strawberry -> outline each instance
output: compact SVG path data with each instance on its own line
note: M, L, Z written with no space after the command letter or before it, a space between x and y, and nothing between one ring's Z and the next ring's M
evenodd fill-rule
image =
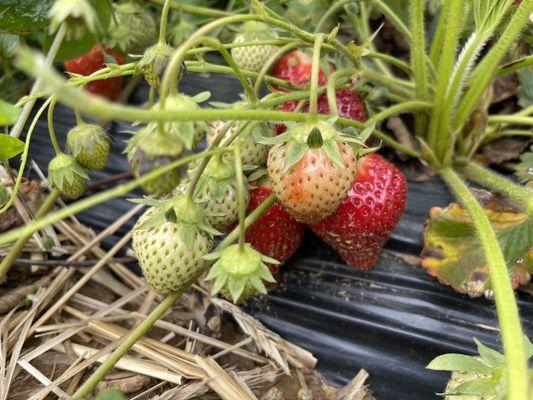
M272 141L276 143L270 150L267 165L270 183L277 198L297 221L305 223L313 223L330 215L343 200L352 184L356 168L356 158L353 148L346 142L354 139L335 130L332 121L317 121L300 124L282 135L278 136Z
M238 139L241 145L241 160L244 165L251 165L260 166L265 165L268 155L269 146L258 142L254 138L254 136L261 137L267 137L272 135L272 130L268 128L266 123L260 122L260 123L252 125L250 129L246 129L240 134ZM224 121L215 121L212 125L207 135L207 141L208 145L211 145L213 141L221 132L225 125ZM238 126L234 125L226 132L221 144L224 145L237 130Z
M299 50L295 50L284 55L276 62L271 73L272 76L294 84L300 87L304 87L311 81L312 60L310 56ZM327 78L322 68L319 69L319 85L322 86L327 83Z
M404 210L406 202L407 187L405 178L402 173L382 157L376 153L366 155L359 160L355 179L346 197L332 215L326 219L310 226L311 229L327 243L337 250L341 256L350 266L360 269L369 269L376 263L381 249L392 231L396 226Z
M80 75L87 76L101 69L106 67L106 63L124 64L124 57L113 51L108 49L101 43L95 45L90 51L83 55L74 59L65 62L64 67L67 72ZM92 93L106 98L110 100L117 100L121 93L122 77L116 77L114 78L104 79L92 81L85 85L85 89Z
M246 240L251 246L262 254L275 259L279 262L279 266L272 264L267 264L273 273L281 266L293 255L303 242L305 231L305 226L294 219L283 207L280 202L277 201L249 227L246 232ZM266 178L258 183L256 187L250 190L250 200L247 212L248 215L261 204L272 194L272 190Z
M363 122L367 120L365 109L365 105L363 99L355 92L349 89L336 89L336 99L338 114L341 117ZM318 114L329 115L330 113L328 101L326 94L323 94L318 97ZM281 111L294 111L298 105L298 101L291 101L283 104L277 109ZM276 124L276 131L278 135L286 131L286 124ZM302 108L302 112L308 112L309 108L309 104L306 102Z
M114 3L114 18L111 22L106 43L110 48L117 48L122 52L128 54L142 54L144 50L156 41L158 33L158 28L153 14L146 8L133 1L128 1L118 4Z
M275 53L278 47L273 45L254 45L256 46L235 47L231 49L231 54L235 62L240 69L259 72L261 69ZM277 39L277 35L265 23L253 21L248 21L242 26L242 31L235 36L233 43L235 44L252 41Z
M265 263L277 264L277 261L269 257L263 255L254 249L248 244L239 245L239 243L228 247L220 252L210 254L204 258L211 260L217 259L205 280L213 280L212 294L214 295L221 291L229 297L235 302L241 302L246 300L258 291L265 294L268 292L262 281L276 282Z
M48 179L51 186L60 191L63 196L68 199L77 199L85 192L86 186L86 182L89 178L86 172L81 165L77 162L75 158L67 154L59 153L50 162L48 168Z
M158 90L160 86L160 76L166 67L173 51L172 47L163 42L158 42L158 43L148 48L145 52L143 56L139 61L136 67L137 73L142 73L147 83L151 86ZM181 79L182 69L180 66L180 72L178 77L178 81Z
M137 131L128 143L126 150L131 169L136 177L144 175L157 168L171 163L177 160L183 151L183 142L172 135L159 131L157 124L153 123L146 126ZM164 195L169 193L179 184L180 178L180 173L179 169L175 169L157 178L150 180L142 186L146 193L157 195Z
M235 223L238 219L238 213L239 211L237 181L235 170L233 163L220 156L215 156L209 162L195 188L194 197L194 202L203 208L206 217L206 221L216 230L222 231ZM180 189L185 190L189 183L187 181L180 184ZM248 190L245 190L245 202L248 203L249 199L249 195ZM197 172L193 168L188 175L192 176ZM246 188L248 183L243 182Z
M97 171L101 170L105 167L109 153L110 147L110 140L105 130L98 125L82 123L72 129L68 132L66 145L69 153L74 156L79 163L86 168Z
M132 245L144 275L149 285L157 292L164 295L177 290L185 290L203 271L208 265L204 258L213 248L213 237L214 231L206 225L205 217L200 207L195 204L190 198L183 194L172 199L164 201L147 200L152 206L139 219L134 228L132 240Z

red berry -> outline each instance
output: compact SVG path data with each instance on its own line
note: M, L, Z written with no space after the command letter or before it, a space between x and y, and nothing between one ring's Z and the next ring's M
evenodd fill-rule
M351 119L362 122L366 121L366 115L364 101L357 93L349 89L336 89L336 100L339 117ZM317 106L319 115L320 114L328 115L330 113L328 101L326 94L322 94L318 99ZM298 104L298 101L290 101L292 102L287 102L278 107L278 110L291 112L295 110ZM276 131L278 135L286 131L286 124L276 124ZM309 104L307 102L302 108L302 112L308 112L309 108Z
M350 266L360 269L370 269L376 262L382 248L392 231L396 226L404 210L406 202L407 186L404 175L390 163L378 154L369 154L359 160L355 180L345 199L332 215L320 222L310 225L311 229L327 243L337 250L341 256Z
M305 233L305 226L295 220L283 207L278 201L277 201L246 230L246 241L256 250L262 254L273 258L280 262L280 265L268 265L273 273L290 258L302 244ZM255 189L250 190L250 200L247 212L248 215L272 194L272 190L267 181L265 180L259 183Z
M104 44L98 43L90 51L83 55L74 59L65 62L64 67L67 72L87 76L105 67L105 62L113 62L119 64L124 64L124 57L113 51L105 48ZM113 78L93 81L85 85L85 89L92 93L106 98L110 100L116 100L120 96L122 81L122 76Z
M271 74L275 77L290 82L300 87L304 87L311 81L312 60L310 56L299 50L295 50L284 55L275 64ZM320 68L319 75L319 85L322 86L327 83L327 78L322 68Z

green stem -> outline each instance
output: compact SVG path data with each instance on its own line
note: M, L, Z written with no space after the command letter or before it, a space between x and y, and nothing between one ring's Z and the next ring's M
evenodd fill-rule
M6 204L0 209L0 215L12 206L17 196L24 174L29 152L29 147L31 142L31 138L34 130L42 114L51 101L51 98L48 98L43 104L34 117L26 135L24 150L21 156L21 161L12 194L10 198Z
M360 2L359 6L360 8L360 23L354 28L357 30L361 30L360 39L361 42L365 42L370 36L370 31L369 20L370 22L369 10L366 3ZM375 66L386 76L390 77L394 76L392 74L385 64L383 63L381 59L377 58L374 61ZM375 51L376 49L374 43L368 43L367 48L368 51Z
M505 260L496 235L483 207L479 204L468 188L452 169L445 168L440 171L441 176L456 195L469 214L478 236L489 271L490 279L493 290L501 333L505 360L506 388L506 399L528 400L528 378L527 364L523 336L518 309Z
M246 229L245 225L246 209L247 205L245 199L244 176L243 177L241 154L240 155L241 147L237 144L234 149L234 159L236 175L237 182L238 202L239 211L238 215L239 219L239 223L238 227L239 231L239 246L240 250L244 250L244 245L246 241Z
M445 29L449 23L454 24L457 22L448 20L448 14L450 11L451 4L453 0L444 0L443 4L440 11L438 23L433 38L431 45L429 57L434 66L438 65L439 58L441 57L441 50L443 45ZM455 11L461 11L460 9Z
M475 78L472 82L470 87L457 108L458 111L453 126L453 130L458 131L462 128L479 102L486 88L490 84L499 64L507 52L509 48L519 36L523 28L528 22L529 16L533 9L533 0L522 0L510 22L495 44L474 71L473 74Z
M309 114L312 119L315 120L317 119L318 111L318 91L319 83L320 61L321 46L323 42L324 38L324 34L317 34L313 50L312 65L310 87L310 99Z
M426 111L432 109L432 103L421 101L415 100L401 103L395 105L387 108L381 112L371 117L368 122L372 122L376 123L387 119L392 116L415 111Z
M54 121L53 123L54 117L53 117L55 106L57 100L54 96L51 101L49 106L47 115L49 135L50 135L51 141L56 154L58 155L63 153L57 141L56 134L55 136Z
M354 68L349 68L335 71L334 73L329 76L327 84L327 94L329 110L329 114L337 116L338 115L338 111L336 97L336 93L335 89L337 84L340 79L351 75L357 72Z
M527 212L529 216L533 216L533 192L522 186L514 183L500 175L483 167L476 163L472 162L468 162L466 165L461 167L460 171L470 180L482 186L493 190L509 198L518 204L523 210Z
M499 77L512 73L521 69L526 68L533 65L533 55L530 55L514 61L513 61L502 66L498 68L496 72L496 76Z
M183 1L175 0L170 0L170 8L183 11L183 12L195 15L199 15L216 18L228 16L233 14L214 8L209 7L202 7L198 6L190 5ZM154 4L163 5L166 0L148 0Z
M16 259L20 256L26 244L34 232L18 235L17 236L18 238L11 248L10 247L8 254L0 261L0 282L3 282L4 278ZM45 201L35 215L35 219L39 219L45 216L53 207L57 198L60 193L58 190L54 189L47 197Z
M405 38L411 42L413 41L413 37L410 30L404 23L401 19L393 10L388 7L388 5L381 0L371 0L372 5L376 6L400 31L405 37Z
M254 88L254 94L258 95L261 85L267 74L276 60L283 55L287 53L295 48L299 47L300 43L294 41L279 48L267 62L263 66L259 72L255 81Z
M85 123L81 115L80 111L76 108L74 108L74 112L76 123L77 125L81 125Z
M409 0L410 8L410 15L411 29L413 36L411 50L411 63L415 84L416 99L424 101L428 98L428 80L426 66L425 39L424 12L424 0ZM415 132L420 136L425 128L427 117L422 114L415 114Z
M461 19L461 14L463 6L463 0L448 0L443 7L442 12L449 11L441 15L439 21L439 28L442 20L448 22L442 25L446 28L442 46L438 46L439 54L443 54L442 55L438 64L437 79L437 88L435 93L434 106L431 116L427 141L430 148L434 149L437 142L437 136L440 119L442 115L444 107L446 95L449 85L449 78L452 73L456 56L456 50L459 38Z
M167 23L170 4L170 0L165 0L161 16L160 28L159 33L159 42L162 43L166 43L166 39Z
M42 228L94 206L120 196L124 195L143 184L183 165L204 157L229 151L230 150L222 148L211 151L186 157L156 169L142 176L131 181L117 186L87 198L74 202L52 214L49 214L37 220L20 227L11 230L0 235L0 245L6 244L22 236L30 235Z
M488 117L488 122L493 123L500 123L518 125L524 125L533 126L533 117L522 116L510 115L493 115Z
M135 344L140 339L148 332L157 321L160 318L170 309L178 298L204 273L207 268L202 268L193 279L180 290L172 293L165 298L145 319L142 323L138 325L100 366L84 383L76 392L73 396L73 400L81 400L91 392L96 386L114 366ZM249 227L254 222L265 212L266 212L275 201L274 195L271 195L248 216L245 221L245 227ZM239 228L236 228L218 245L214 252L223 250L235 241L239 234Z
M332 4L329 8L323 15L320 19L315 28L314 32L317 33L321 33L324 26L331 17L343 7L347 4L358 1L360 0L339 0L341 1L332 2Z
M415 96L411 88L408 85L411 83L396 78L396 79L385 76L378 72L369 68L363 67L360 72L361 78L366 79L372 82L385 87L391 91L391 92L400 96L406 100L411 99Z

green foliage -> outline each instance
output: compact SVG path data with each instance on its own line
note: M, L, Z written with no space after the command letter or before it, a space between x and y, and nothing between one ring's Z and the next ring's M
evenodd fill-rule
M26 34L32 32L37 32L46 29L48 25L48 12L55 0L2 0L2 9L0 13L0 32L16 34Z
M0 99L0 126L6 126L14 124L18 118L20 113L20 108L16 107L9 103Z
M0 159L9 159L14 157L21 153L24 149L24 142L23 142L17 138L4 134L0 134Z
M122 392L118 389L112 388L114 389L109 389L103 392L97 396L94 400L124 400L125 398Z

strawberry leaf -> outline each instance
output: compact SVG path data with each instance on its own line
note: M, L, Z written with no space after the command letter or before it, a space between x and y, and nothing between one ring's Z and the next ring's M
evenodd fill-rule
M481 357L482 357L486 364L492 367L497 367L504 364L504 356L498 352L486 346L475 338L474 339L477 346L478 351Z
M430 218L427 222L424 231L424 248L421 255L422 259L422 265L428 273L436 277L443 283L449 285L458 292L467 294L472 297L478 297L491 288L488 270L482 250L468 214L460 205L453 203L445 209L435 207L430 212ZM509 272L514 288L527 284L533 271L533 250L530 246L533 236L533 220L529 218L527 214L502 209L496 204L491 204L492 208L486 209L487 215L496 233L505 255Z
M9 103L1 99L0 100L0 126L6 126L13 125L17 120L20 114L20 108L16 107Z
M452 396L464 395L477 396L483 396L490 395L495 393L495 382L490 378L480 378L460 384L451 392L445 395Z
M4 158L5 159L9 159L15 157L23 151L25 146L23 142L17 138L4 134L0 134L0 159Z
M198 103L201 103L206 101L211 97L211 93L208 91L203 91L193 96L193 100Z
M492 369L474 357L461 354L452 354L454 353L442 355L437 357L428 364L426 368L428 369L446 371L451 371L474 372L482 374L490 374Z

